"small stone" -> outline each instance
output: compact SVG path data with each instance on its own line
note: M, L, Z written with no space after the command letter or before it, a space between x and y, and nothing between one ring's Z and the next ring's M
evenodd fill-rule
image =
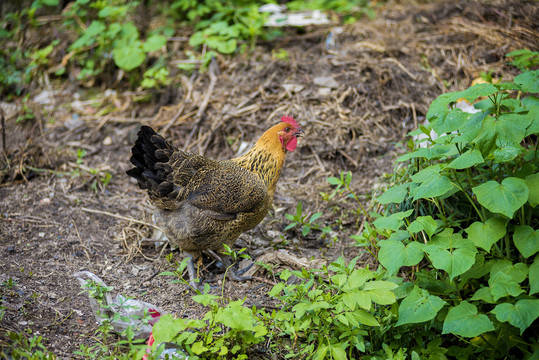
M287 83L289 84L284 84L282 85L286 92L287 91L289 93L298 93L303 90L304 86L299 84Z
M318 86L323 87L325 87L335 89L339 87L339 83L332 77L330 76L321 76L313 79L313 83Z
M51 203L51 199L49 198L45 198L39 201L39 205L49 205Z
M112 138L109 136L107 136L103 141L103 145L106 146L108 146L112 144Z
M322 87L318 89L317 94L318 97L325 97L331 94L331 89L327 87Z
M39 235L38 236L42 238L45 236L45 232L41 232L37 234Z

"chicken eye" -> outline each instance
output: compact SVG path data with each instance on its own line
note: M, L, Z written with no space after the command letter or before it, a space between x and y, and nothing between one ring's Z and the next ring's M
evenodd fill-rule
M289 132L291 130L290 127L286 127L285 130L285 132Z

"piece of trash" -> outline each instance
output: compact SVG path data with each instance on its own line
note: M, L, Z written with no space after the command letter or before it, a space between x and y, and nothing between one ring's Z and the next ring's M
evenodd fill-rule
M115 332L121 335L130 325L133 330L135 339L140 339L147 338L152 332L153 326L160 318L163 313L157 306L146 302L127 298L123 295L119 294L113 299L104 281L94 274L88 271L81 271L72 275L78 280L81 287L88 292L91 308L99 325L108 320ZM87 286L89 282L93 282L98 287L105 291L96 292ZM92 294L97 294L103 297L100 304Z
M159 343L158 348L164 345L165 349L161 353L157 359L171 359L188 360L189 356L181 350L177 344L169 342ZM153 332L149 337L146 343L149 346L146 350L147 354L142 356L142 360L147 360L147 355L151 353L151 348L155 341L153 337Z
M318 10L299 12L285 13L286 7L274 4L267 4L259 7L259 12L271 13L270 14L264 26L271 27L294 26L320 25L329 24L330 22L326 13Z

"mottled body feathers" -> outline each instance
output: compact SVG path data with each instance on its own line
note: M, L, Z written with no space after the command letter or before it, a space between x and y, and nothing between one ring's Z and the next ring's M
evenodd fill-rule
M126 173L137 180L140 188L146 189L152 202L156 207L155 217L157 225L163 229L169 239L183 250L195 255L199 254L201 250L221 250L223 242L231 247L240 234L256 226L266 215L271 205L277 181L280 176L289 141L287 137L291 126L296 132L293 136L294 141L302 130L283 122L268 130L248 153L241 157L228 160L213 160L177 149L147 126L141 127L136 143L132 150L131 163L135 166Z

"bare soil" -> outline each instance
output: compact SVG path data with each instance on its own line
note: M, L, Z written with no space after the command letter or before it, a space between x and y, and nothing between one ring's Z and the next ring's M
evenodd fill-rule
M359 255L364 262L373 262L355 246L349 236L358 232L362 222L351 200L339 197L324 202L319 192L332 192L326 178L347 170L353 173L352 187L367 207L373 190L393 168L395 156L404 151L402 142L408 132L423 122L430 102L442 92L466 89L479 74L494 69L493 77L511 79L517 70L506 64L505 54L518 48L539 49L537 2L501 1L484 3L463 1L425 4L410 3L385 5L375 20L361 20L337 33L333 27L307 29L282 39L259 43L255 51L234 57L218 57L215 87L211 92L208 72L179 77L180 83L144 102L142 93L79 88L66 80L34 88L30 97L36 120L15 124L15 119L23 112L21 103L2 103L6 118L0 178L0 305L6 309L0 324L0 347L10 347L7 331L26 332L42 335L48 348L61 358L73 358L80 344L95 344L96 322L85 295L71 274L83 270L92 271L119 293L155 304L178 317L198 317L207 310L192 301L187 286L170 283L171 278L155 274L174 269L165 256L172 250L155 248L151 227L128 219L151 223L151 209L146 196L127 175L131 147L140 124L152 126L179 147L214 158L231 158L244 146L250 146L265 129L277 122L280 116L290 113L301 123L307 134L295 152L289 154L275 195L274 209L258 227L238 239L237 248L244 247L253 258L282 248L299 257L329 261L343 255L347 260ZM256 280L239 283L225 281L224 296L228 299L246 298L246 305L272 303L266 294L276 280L269 273L259 272ZM282 232L289 222L283 214L294 213L300 200L305 214L323 211L321 223L334 226L336 241L321 239L318 232L302 237L300 229ZM219 295L224 273L206 258L201 275L215 288L211 291ZM315 84L315 77L331 76L337 84L327 87ZM282 48L288 52L289 59L277 59L271 52ZM331 30L335 36L335 44L327 48L326 39ZM106 187L101 181L107 171L113 176ZM173 44L180 60L184 43ZM178 250L172 251L172 261L182 260ZM87 151L77 164L76 152L80 149ZM199 111L207 96L207 108Z

